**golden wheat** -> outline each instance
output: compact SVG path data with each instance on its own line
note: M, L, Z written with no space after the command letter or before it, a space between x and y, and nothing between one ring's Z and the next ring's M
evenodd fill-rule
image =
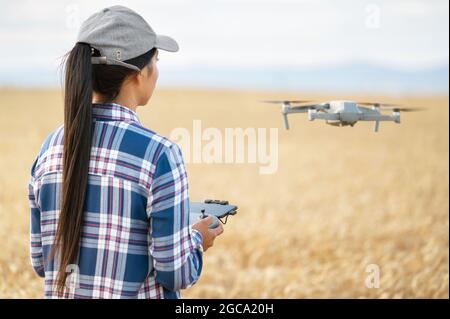
M338 96L318 96L297 92L249 92L210 90L161 89L156 91L150 105L138 109L139 117L145 125L167 136L174 127L192 128L193 119L202 119L202 127L217 127L222 131L228 127L279 127L279 167L275 175L260 175L256 164L188 164L191 200L210 198L227 199L239 206L239 214L229 219L224 233L205 255L203 273L199 282L190 289L182 292L183 298L262 298L319 298L350 297L361 298L449 297L449 200L448 97L400 98L374 96L367 99L430 107L426 112L402 114L402 124L382 123L379 134L373 133L373 123L358 123L355 127L335 128L318 121L308 122L304 115L291 116L291 131L284 131L278 107L261 104L257 100L272 98L308 98L327 100ZM43 280L35 275L29 263L29 209L27 197L27 184L32 162L44 138L63 121L62 92L54 90L28 90L0 89L0 173L0 298L39 298L43 296ZM367 267L371 264L379 265L381 272L379 288L366 288Z

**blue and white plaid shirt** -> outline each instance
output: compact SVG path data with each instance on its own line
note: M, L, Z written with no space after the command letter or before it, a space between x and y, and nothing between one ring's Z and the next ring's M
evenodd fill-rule
M102 104L93 104L92 109L94 119L92 144L85 204L84 219L77 266L77 285L69 285L62 294L57 294L55 285L59 257L44 265L54 240L60 209L61 197L64 126L60 126L46 138L32 167L29 185L29 198L31 209L30 248L32 266L38 275L45 278L45 298L181 298L180 289L188 288L197 282L202 271L203 255L201 234L190 226L188 183L185 167L180 149L175 143L142 126L135 112L127 107L112 103Z

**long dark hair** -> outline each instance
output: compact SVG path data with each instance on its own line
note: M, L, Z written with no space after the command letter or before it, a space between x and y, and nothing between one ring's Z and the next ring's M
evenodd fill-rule
M92 137L92 100L94 91L102 97L102 102L112 102L117 96L125 79L138 71L120 66L112 65L99 65L91 63L91 57L100 55L99 51L85 43L77 43L71 51L65 57L64 110L64 145L62 195L59 219L54 243L48 261L54 258L58 249L60 253L60 262L56 282L58 292L62 292L65 286L68 266L77 263L83 223L83 216L85 196L87 186ZM137 66L140 70L149 64L156 51L154 48L142 55L124 62Z

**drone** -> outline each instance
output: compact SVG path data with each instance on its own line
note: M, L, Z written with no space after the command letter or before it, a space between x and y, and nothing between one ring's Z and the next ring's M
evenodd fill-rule
M287 130L289 129L288 115L292 113L308 113L308 119L311 121L316 120L325 120L327 124L334 126L354 126L357 121L371 121L375 122L374 131L378 133L380 121L388 121L400 123L400 112L409 112L422 110L424 108L409 108L403 107L393 104L366 102L358 102L347 100L336 100L328 102L311 104L303 104L313 102L308 100L267 100L262 103L282 104L282 113L284 121L284 125ZM392 109L391 115L381 113L381 109Z

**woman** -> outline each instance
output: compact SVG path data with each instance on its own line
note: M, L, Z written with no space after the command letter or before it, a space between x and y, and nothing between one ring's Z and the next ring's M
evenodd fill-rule
M147 104L152 95L158 76L156 63L159 49L176 52L179 46L172 38L155 34L145 20L135 12L123 6L113 6L94 14L82 24L76 44L67 57L65 67L64 123L46 138L32 167L29 188L29 197L31 208L31 260L36 273L45 279L45 298L181 298L180 289L185 289L196 283L201 273L203 252L213 245L214 239L223 232L222 225L213 230L207 228L212 221L208 218L190 226L188 185L185 167L179 147L173 142L142 126L136 112L138 106Z

